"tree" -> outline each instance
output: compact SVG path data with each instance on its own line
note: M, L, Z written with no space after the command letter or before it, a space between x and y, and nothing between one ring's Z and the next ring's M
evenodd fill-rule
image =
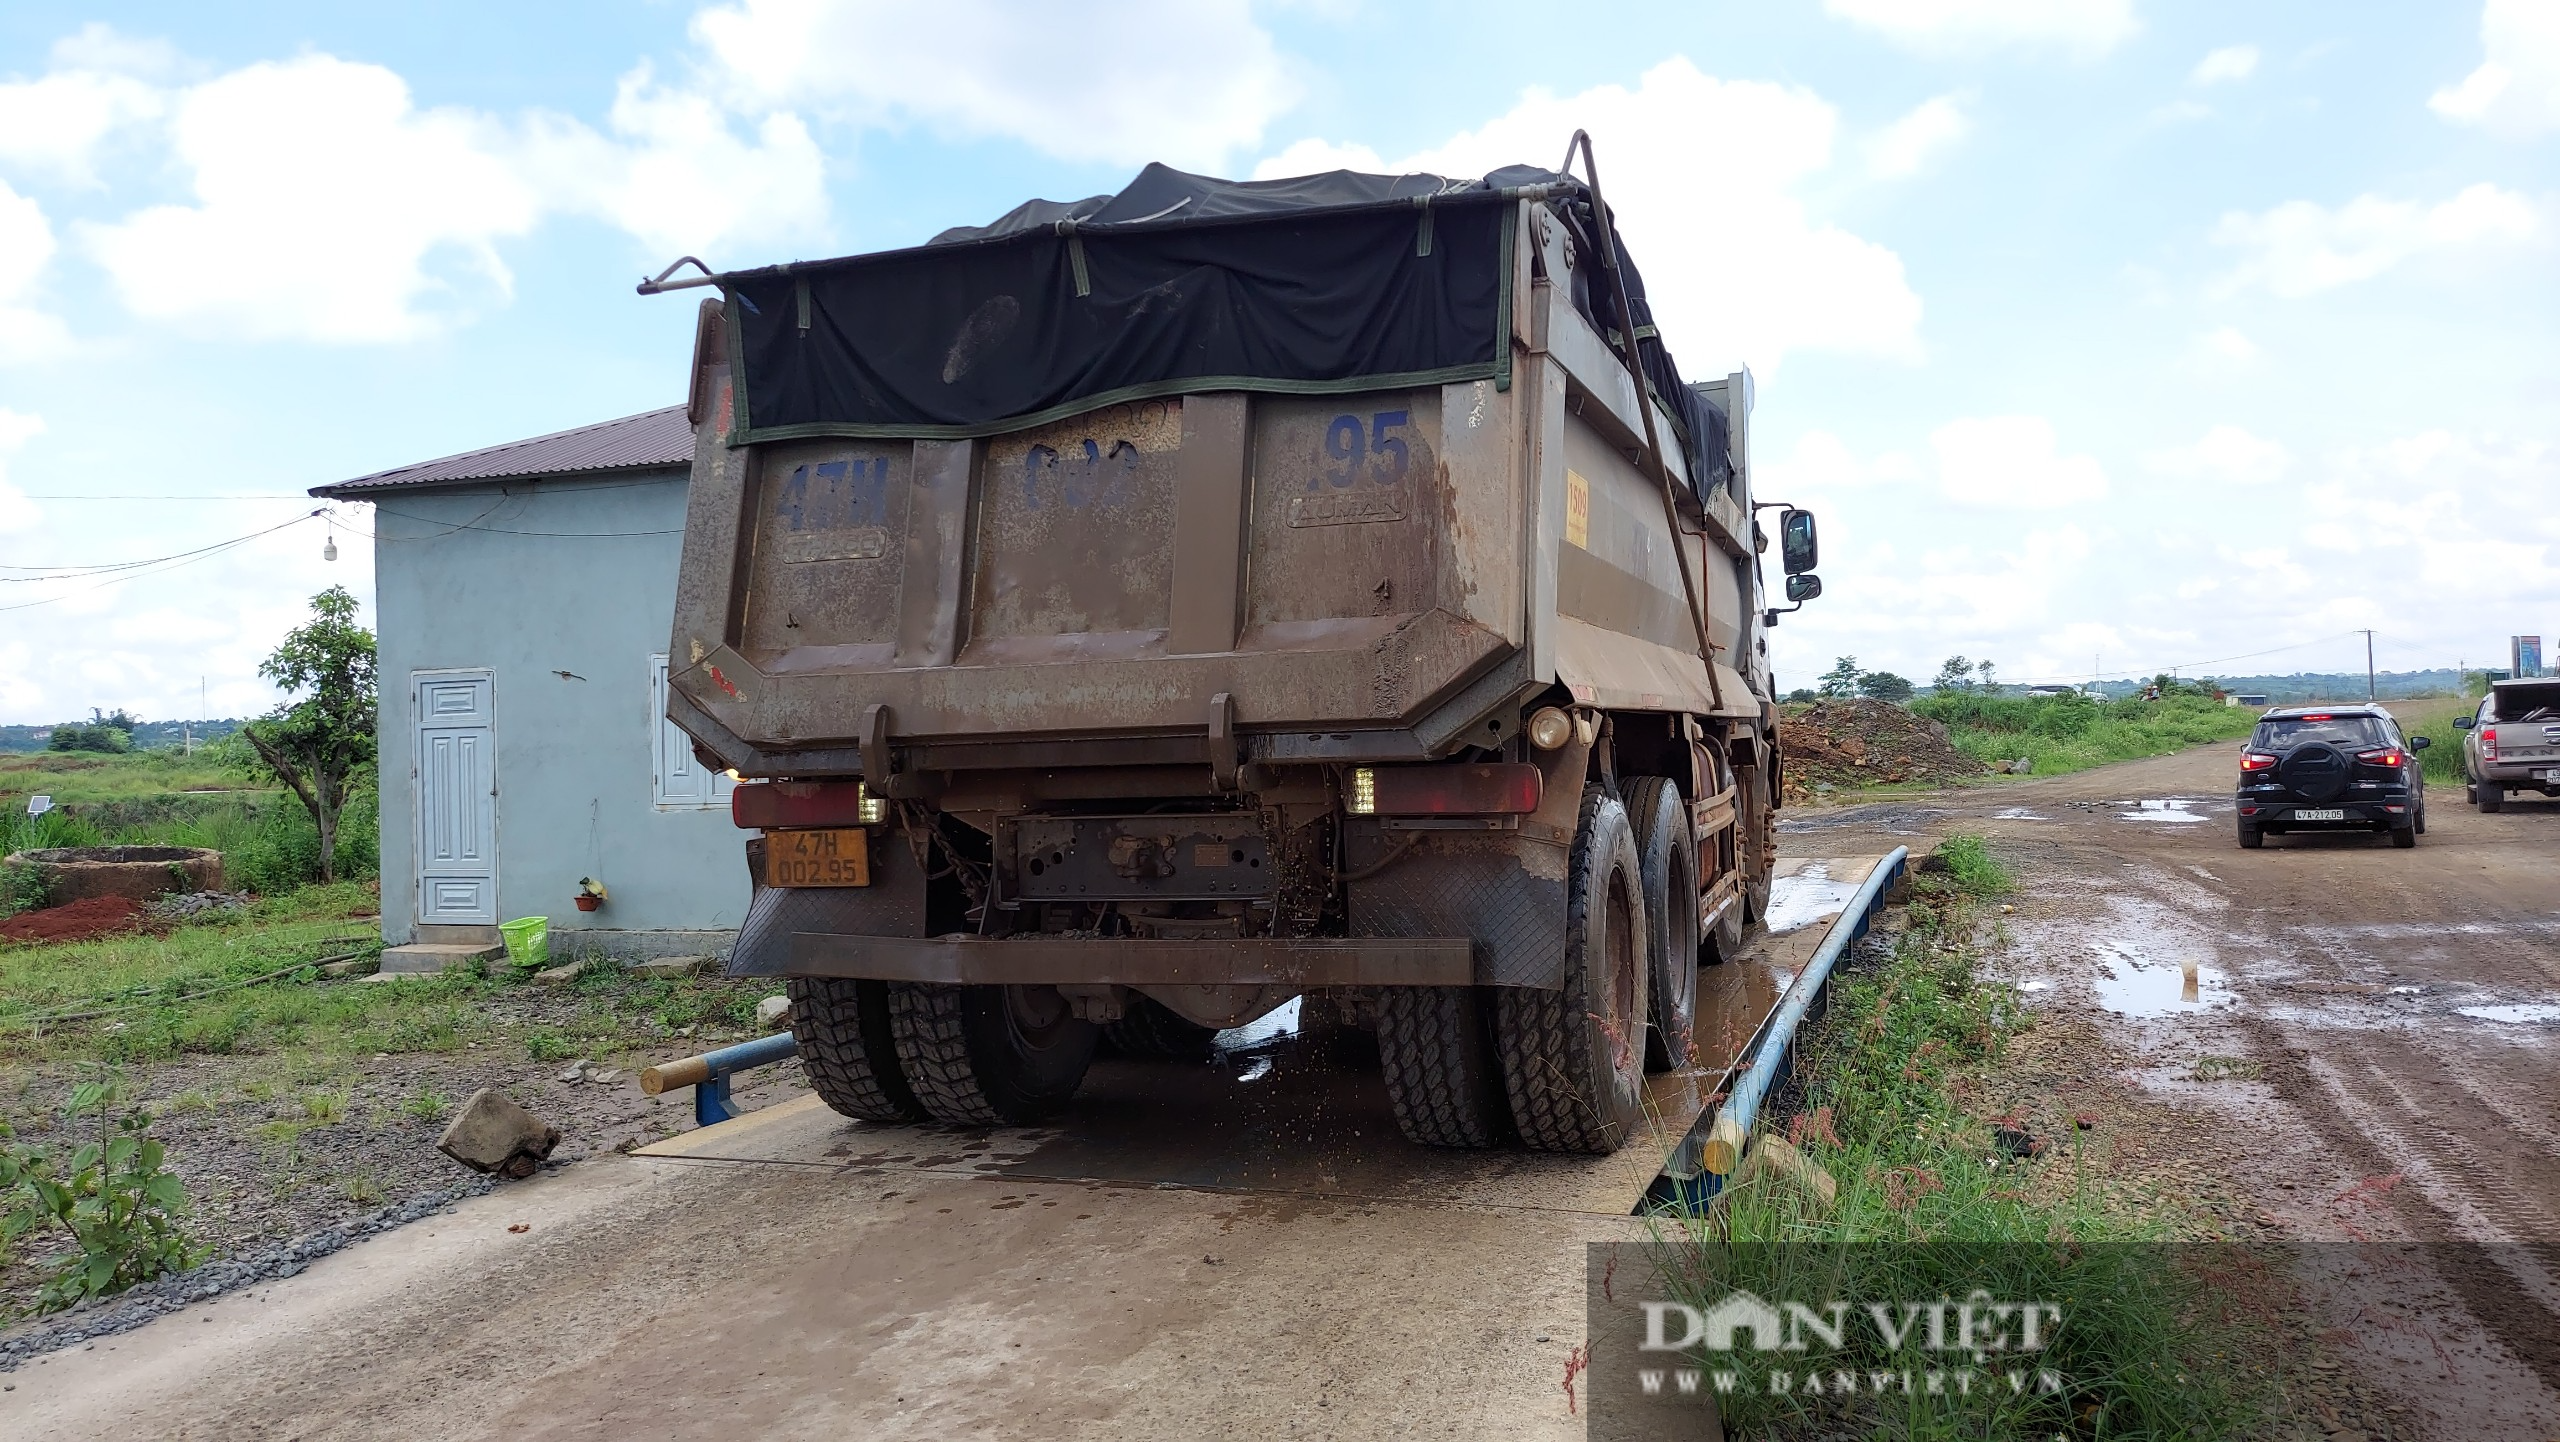
M1980 684L1985 691L1996 694L1999 688L1996 680L1994 663L1986 659L1977 663L1975 668L1980 680Z
M50 751L65 752L122 753L130 750L130 732L105 723L69 723L53 726L48 744Z
M258 670L287 693L287 702L241 729L263 769L292 789L313 818L319 836L319 859L323 880L335 880L335 850L340 813L357 784L376 759L376 654L373 634L356 623L357 601L343 587L331 587L312 599L312 620L290 632Z
M1833 668L1817 679L1817 689L1822 697L1834 699L1850 698L1857 694L1862 673L1855 658L1851 655L1838 658Z
M1911 682L1894 673L1877 671L1864 673L1859 680L1860 693L1874 700L1897 704L1909 701L1916 690Z
M1965 656L1959 654L1948 657L1933 680L1933 689L1941 695L1972 691L1974 683L1972 679L1973 663Z

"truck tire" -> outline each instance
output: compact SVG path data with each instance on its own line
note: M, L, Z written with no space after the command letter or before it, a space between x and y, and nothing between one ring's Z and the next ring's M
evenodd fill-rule
M1777 838L1774 799L1766 791L1763 768L1736 768L1738 860L1742 874L1746 924L1763 920L1772 897Z
M900 1070L890 1032L888 982L795 976L787 978L791 1023L803 1069L814 1091L837 1113L863 1120L886 1123L922 1122L928 1117Z
M889 991L891 1032L899 1065L918 1102L933 1119L950 1124L984 1126L1027 1123L1054 1112L1070 1101L1090 1062L1100 1029L1075 1017L1054 987L891 983Z
M2504 797L2504 786L2484 780L2474 783L2475 802L2479 811L2483 813L2497 813L2501 811Z
M1510 1129L1508 1103L1487 1022L1485 996L1474 987L1393 987L1380 989L1377 1041L1386 1088L1401 1132L1419 1145L1455 1148L1486 1148L1502 1144Z
M1693 1051L1699 963L1699 906L1695 828L1681 794L1668 778L1636 776L1625 783L1624 801L1640 863L1643 902L1648 925L1647 959L1649 992L1646 1068L1657 1073L1688 1065Z
M1640 862L1623 805L1602 787L1586 788L1568 868L1564 986L1553 991L1508 986L1497 991L1497 1037L1512 1119L1523 1143L1533 1150L1606 1154L1619 1148L1642 1124L1644 1028L1649 1009Z
M1104 1024L1102 1038L1121 1055L1134 1059L1173 1060L1204 1060L1211 1055L1216 1029L1193 1022L1151 998L1134 995L1119 1020Z

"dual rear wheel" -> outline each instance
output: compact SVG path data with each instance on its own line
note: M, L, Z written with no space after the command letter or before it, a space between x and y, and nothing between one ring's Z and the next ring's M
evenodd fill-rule
M1568 864L1563 987L1559 988L1392 988L1381 999L1378 1040L1389 1096L1405 1135L1427 1145L1484 1148L1514 1137L1534 1150L1592 1153L1614 1152L1641 1124L1648 1028L1653 1016L1644 858L1625 804L1600 786L1585 789ZM1685 1004L1695 1007L1693 963Z
M1047 986L957 986L793 976L789 981L793 1026L806 1073L813 1088L836 1112L874 1122L940 1121L964 1126L1031 1123L1056 1111L1072 1098L1094 1053L1099 1028L1072 1015L1064 996Z

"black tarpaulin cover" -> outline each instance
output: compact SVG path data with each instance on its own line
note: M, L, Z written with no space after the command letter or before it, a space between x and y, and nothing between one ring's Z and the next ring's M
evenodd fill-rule
M1141 396L1219 389L1320 393L1489 379L1508 385L1514 197L1541 186L1587 240L1591 216L1581 185L1553 172L1513 166L1472 181L1337 172L1272 181L1232 182L1150 165L1122 192L1071 203L1031 200L987 226L950 229L924 247L723 275L739 383L733 440L740 444L809 435L961 437L1001 433ZM1712 485L1723 470L1721 427L1684 384L1656 338L1630 263L1641 360L1688 435L1715 442L1691 478ZM1617 329L1601 282L1578 276L1575 300L1605 333Z

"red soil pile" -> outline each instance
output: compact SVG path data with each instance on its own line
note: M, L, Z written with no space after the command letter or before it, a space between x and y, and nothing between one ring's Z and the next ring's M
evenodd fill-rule
M56 907L19 913L0 921L0 942L70 942L139 930L144 917L142 905L129 897L99 895Z
M1780 727L1782 771L1787 800L1804 800L1823 790L1906 782L1941 783L1984 774L1985 764L1954 746L1946 728L1897 705L1863 698L1823 701L1782 709Z

